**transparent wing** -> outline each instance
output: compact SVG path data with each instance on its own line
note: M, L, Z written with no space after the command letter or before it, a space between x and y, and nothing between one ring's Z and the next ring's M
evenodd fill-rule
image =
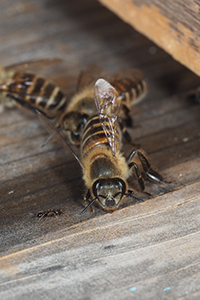
M130 100L130 106L135 104L142 99L141 96L147 92L145 87L143 91L143 83L146 88L144 81L145 75L141 70L133 68L120 70L114 73L109 72L104 68L98 65L94 64L89 64L86 69L81 72L79 76L77 86L77 90L79 91L85 87L91 86L92 87L99 78L103 78L109 82L118 92L118 96L123 98L125 93L130 93L132 96ZM135 93L131 93L131 89L133 92L135 89ZM129 102L125 104L129 106ZM139 95L137 95L138 93L139 91ZM139 90L142 89L142 91Z
M42 58L44 59L31 60L17 63L7 66L3 67L3 69L7 71L12 70L18 71L19 70L28 70L33 72L37 72L42 70L42 69L55 67L56 66L62 63L64 61L60 58Z
M94 92L95 96L94 97L98 115L101 124L109 144L113 155L115 158L116 150L116 141L118 134L118 123L117 119L119 114L121 105L121 101L117 96L118 94L114 87L105 80L103 79L98 79L95 84L94 88Z
M127 69L123 69L114 73L112 76L114 80L120 80L124 78L134 77L139 81L143 80L145 77L144 73L139 69L131 68Z
M0 83L2 87L3 83L12 84L13 79L12 76L17 72L21 73L22 75L25 74L32 74L36 76L36 75L42 77L46 77L51 81L53 80L54 83L59 85L56 78L57 78L58 71L62 66L61 61L62 63L62 59L58 58L55 58L51 59L41 59L29 61L22 62L3 67L1 65L0 70ZM31 78L24 77L26 78L21 78L21 82L22 84L26 83L26 82L31 84Z
M66 71L68 67L65 62L62 58L43 58L39 59L28 61L18 63L7 66L0 68L0 73L2 68L6 73L10 73L13 71L23 71L27 73L32 73L45 78L52 82L58 86L63 90L66 95L70 94L74 92L72 85L70 81L71 77ZM1 72L0 74L0 80L1 78Z
M48 132L61 142L64 147L69 151L78 162L82 169L83 169L83 166L80 160L73 150L69 144L62 136L59 131L56 130L56 128L49 120L45 115L38 111L37 110L37 114L41 122Z
M108 71L104 68L96 64L89 64L84 70L80 72L77 83L77 91L79 91L89 86L93 87L95 83L100 77L104 77L108 76Z

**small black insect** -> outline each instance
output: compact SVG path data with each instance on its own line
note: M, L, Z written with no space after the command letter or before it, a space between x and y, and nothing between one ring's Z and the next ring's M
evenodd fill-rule
M42 211L37 213L36 216L36 217L40 219L42 218L51 217L55 217L61 214L62 214L62 213L61 209L49 209L46 211Z

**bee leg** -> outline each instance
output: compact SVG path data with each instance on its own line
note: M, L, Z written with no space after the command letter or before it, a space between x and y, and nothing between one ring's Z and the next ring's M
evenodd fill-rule
M119 122L120 128L122 132L123 136L127 142L131 144L133 146L138 148L139 146L139 144L137 144L133 143L130 135L128 132L126 127L121 119L119 117Z
M137 151L138 150L133 150L130 154L127 160L127 162L130 162L135 155L136 155Z
M164 183L164 179L163 178L159 173L152 169L152 168L146 157L144 156L142 152L138 151L136 152L138 152L138 156L142 165L144 172L149 180L150 180L156 183Z
M131 137L127 131L124 123L122 119L120 118L118 118L119 125L123 135L128 142L131 143Z
M127 142L132 144L132 140L130 135L126 129L126 127L123 127L122 132L123 136L127 141Z
M145 187L144 181L142 175L143 174L145 174L148 179L156 183L164 183L163 177L157 172L154 170L152 168L150 164L145 156L141 151L137 150L133 150L129 156L127 160L129 168L130 168L134 167L134 171L140 187L141 191L145 192L148 196L150 196L152 195L144 191Z
M131 197L137 201L138 202L144 202L144 200L142 199L136 198L134 195L134 191L132 190L128 190L128 193L125 195Z
M142 175L139 170L138 165L137 166L136 162L132 162L128 164L129 168L129 169L133 167L134 167L134 170L138 183L141 190L141 191L151 197L151 193L150 195L149 193L145 191L145 186L144 181L142 177Z
M84 198L84 200L86 203L86 207L90 204L90 200L89 199L91 198L91 194L89 188ZM94 212L94 208L92 204L90 207L91 212Z
M37 108L36 110L36 108L30 105L30 103L24 100L18 96L13 94L9 94L8 92L7 97L13 99L19 104L23 107L33 111L35 114L37 109L39 111L42 112ZM43 111L42 113L44 114Z

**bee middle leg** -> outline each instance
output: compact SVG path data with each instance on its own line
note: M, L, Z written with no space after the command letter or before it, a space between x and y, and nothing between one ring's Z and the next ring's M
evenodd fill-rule
M134 143L133 144L132 139L130 135L127 130L126 126L121 118L119 118L119 124L122 134L126 141L132 145L133 146L138 148L139 146L139 144Z
M128 141L127 142L131 143L132 142L131 137L129 134L123 121L120 117L119 120L118 118L120 128L124 138Z

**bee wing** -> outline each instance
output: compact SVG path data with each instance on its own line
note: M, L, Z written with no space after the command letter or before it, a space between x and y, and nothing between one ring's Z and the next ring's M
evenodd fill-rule
M73 156L78 162L82 169L83 169L83 166L80 160L71 147L69 143L65 140L61 134L49 120L45 115L38 111L36 111L39 118L41 122L46 129L51 135L59 140L62 144Z
M91 86L92 87L99 78L104 78L116 89L118 93L118 97L121 97L122 99L126 99L126 106L131 110L131 106L136 104L142 99L146 92L146 84L144 80L145 76L141 70L133 68L121 70L112 74L102 67L98 65L94 64L90 64L87 68L80 73L78 80L77 87L77 91L79 91L85 87Z
M60 58L48 58L46 59L41 59L24 61L24 62L17 63L7 66L3 67L6 71L13 70L17 70L15 71L22 70L30 70L33 72L37 72L38 74L38 70L42 70L44 68L48 67L52 67L61 63L62 63L63 60Z
M114 79L116 80L120 80L127 77L127 78L132 77L134 77L139 81L143 80L145 77L144 73L139 69L134 68L130 68L128 69L123 69L114 73L113 76Z
M77 91L79 91L89 86L93 87L98 78L102 77L106 77L106 76L108 73L106 69L98 65L94 64L89 64L86 69L80 72L77 83Z
M94 97L98 115L101 124L109 144L113 155L115 158L116 150L116 138L118 135L118 124L117 120L120 110L121 105L121 101L122 100L117 97L118 94L114 87L105 80L103 79L98 79L95 84L94 89Z
M12 75L17 72L27 74L31 73L29 74L37 75L40 77L48 77L48 81L53 80L57 85L56 78L56 77L58 73L58 68L62 67L61 61L62 63L62 59L58 58L54 58L52 59L41 59L29 61L22 62L3 67L1 65L0 70L0 83L2 87L4 82L5 83L10 81L10 85L12 82ZM27 78L21 78L21 79L22 84L27 81L31 81L31 79Z

